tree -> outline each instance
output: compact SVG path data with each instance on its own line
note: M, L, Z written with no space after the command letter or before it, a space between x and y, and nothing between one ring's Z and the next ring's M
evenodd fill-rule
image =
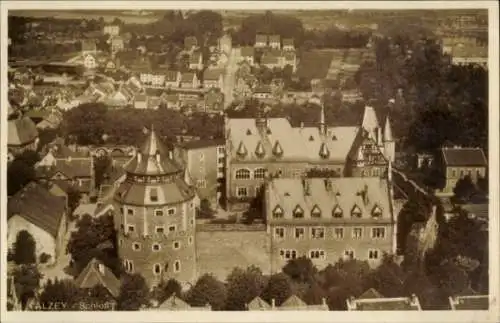
M31 234L25 230L21 230L17 235L16 240L13 247L13 259L16 264L20 265L35 264L36 262L36 242Z
M76 310L78 305L82 300L83 295L83 291L76 286L72 280L58 280L57 278L53 281L49 279L45 285L39 297L40 304L43 309L49 309L52 305L57 303L66 305L60 310L68 311L72 311Z
M187 301L191 306L195 306L200 307L205 306L209 304L213 310L223 310L225 306L226 299L227 293L225 285L219 281L213 276L209 274L205 274L199 278L194 286L188 291L187 296Z
M288 275L282 273L278 273L270 276L268 283L261 296L265 300L270 304L274 300L276 306L280 306L285 300L289 298L292 294L291 280Z
M227 278L227 293L226 310L245 310L248 303L256 297L260 295L266 286L266 280L259 268L254 266L251 266L244 270L240 268L234 268Z
M22 188L32 181L35 180L36 176L34 168L23 161L15 159L7 168L7 190L9 197L15 194Z
M210 10L202 10L189 16L188 21L194 23L197 29L199 34L204 36L204 40L205 44L201 45L205 46L208 44L214 43L218 38L222 36L223 28L222 16L218 13Z
M105 155L105 156L96 157L94 160L94 164L95 184L96 188L99 188L105 179L106 176L110 170L112 163L111 159L109 156Z
M472 195L476 193L477 191L476 187L472 181L471 177L468 175L463 178L457 181L455 188L453 189L454 195L455 198L460 201L468 201Z
M88 263L94 257L100 260L115 273L118 277L121 270L121 263L118 258L116 246L116 233L112 215L104 215L96 219L94 219L88 215L84 215L76 224L77 230L71 233L70 239L67 246L66 252L71 255L75 276L79 274ZM111 242L111 248L102 248L102 246Z
M143 306L147 306L149 303L149 289L143 276L139 274L131 274L133 275L125 274L124 277L123 282L120 288L120 292L117 301L118 309L120 310L133 311L141 309Z
M323 300L327 298L327 294L325 290L321 287L319 283L315 282L313 282L308 289L305 294L303 299L307 304L311 305L315 305L322 304Z
M15 269L13 273L14 281L23 310L26 308L28 301L34 297L36 291L40 286L40 281L43 276L35 265L21 265Z
M370 288L374 288L386 297L401 297L406 296L404 285L405 274L402 268L395 261L394 255L384 255L381 264L368 275L365 283L366 289Z
M82 145L97 144L101 143L103 135L105 134L105 129L107 122L106 114L107 110L106 105L99 103L90 103L86 104L83 104L65 113L62 125L63 131L67 137L73 135L76 139L78 144Z
M283 268L283 272L289 276L293 280L300 283L311 283L315 280L315 276L317 273L317 269L312 262L311 259L304 256L298 258L290 260L287 263Z
M180 284L177 280L173 279L169 279L168 281L162 281L155 289L153 293L155 299L161 304L171 296L174 295L178 297L180 297L182 289L181 285Z

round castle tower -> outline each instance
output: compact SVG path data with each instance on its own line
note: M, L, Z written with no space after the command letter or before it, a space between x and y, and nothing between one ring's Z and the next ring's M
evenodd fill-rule
M115 216L115 221L118 233L118 251L126 272L133 273L140 273L152 288L163 280L174 278L182 283L191 282L196 278L195 227L195 192L184 180L184 170L172 159L168 150L162 145L152 128L146 140L133 159L125 165L126 179L117 189L114 196L114 200L119 209Z

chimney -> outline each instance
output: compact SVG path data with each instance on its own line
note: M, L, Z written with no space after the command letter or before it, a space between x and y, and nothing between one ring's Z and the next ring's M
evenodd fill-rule
M306 196L310 196L311 195L310 192L310 185L309 180L305 179L303 179L302 182L304 191L304 195Z
M273 299L275 298L271 299L271 308L274 309L276 307L275 303L275 299Z
M142 160L142 154L139 152L137 155L137 160L139 164Z
M304 122L301 122L300 124L300 128L303 129L304 127Z
M159 152L158 150L155 154L156 160L159 164L161 161L161 157Z
M326 300L327 299L323 297L322 300L322 305L327 306Z
M173 152L171 151L169 151L169 159L173 160Z

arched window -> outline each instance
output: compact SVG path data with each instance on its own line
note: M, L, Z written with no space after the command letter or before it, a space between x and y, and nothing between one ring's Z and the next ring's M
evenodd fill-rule
M297 205L293 212L293 216L296 218L303 218L304 216L304 212L302 208L301 209L300 205Z
M321 216L321 211L319 207L317 206L319 205L315 205L311 211L311 217L316 218L322 217Z
M266 175L267 170L264 168L258 168L254 170L254 178L257 179L264 179Z
M342 218L343 216L343 212L339 205L336 205L333 210L332 212L332 216L336 218Z
M238 179L250 179L251 175L250 173L252 173L247 169L238 169L236 172L235 178Z
M361 210L356 204L351 211L351 216L356 218L360 218L362 214Z

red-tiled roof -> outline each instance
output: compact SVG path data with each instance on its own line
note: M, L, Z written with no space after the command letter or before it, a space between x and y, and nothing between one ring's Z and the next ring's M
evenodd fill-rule
M91 288L97 285L100 285L106 288L110 293L115 298L119 296L120 288L120 282L118 278L113 274L111 270L107 267L100 261L95 258L93 258L87 265L80 274L75 281L75 284L80 288Z
M443 148L442 152L445 164L448 166L487 166L487 160L482 149L480 148Z
M31 182L8 200L7 207L9 220L13 215L18 215L52 235L53 237L57 237L59 226L65 212L66 202L65 198L52 195L45 187L40 184L33 182Z

